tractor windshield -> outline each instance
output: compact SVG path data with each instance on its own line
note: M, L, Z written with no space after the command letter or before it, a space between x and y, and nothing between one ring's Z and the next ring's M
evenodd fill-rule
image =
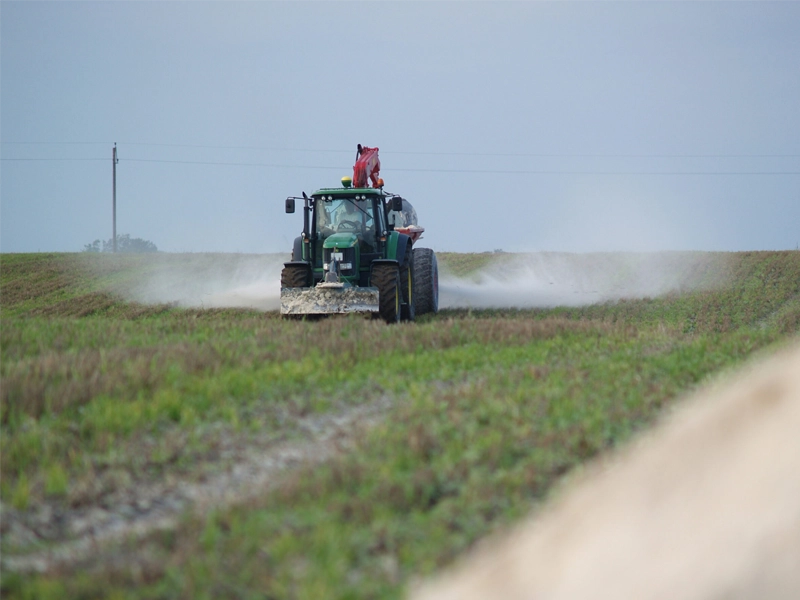
M323 238L333 233L348 232L362 234L372 231L374 224L371 202L367 200L342 199L326 200L319 199L317 207L317 230Z

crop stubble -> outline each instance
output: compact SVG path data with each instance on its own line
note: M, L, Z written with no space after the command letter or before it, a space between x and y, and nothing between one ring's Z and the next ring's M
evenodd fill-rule
M389 398L393 403L386 421L361 434L341 454L316 467L309 462L232 507L184 518L168 536L152 533L118 547L125 563L96 561L91 576L65 564L29 581L4 577L4 591L96 594L114 588L145 596L238 596L231 588L278 596L327 595L397 596L407 578L446 563L484 534L524 513L564 474L587 458L621 442L650 421L676 396L703 378L797 332L800 300L800 259L792 252L726 255L727 283L715 289L583 307L510 311L452 310L407 327L390 327L354 318L290 324L255 311L136 305L107 290L133 279L141 259L106 261L73 256L22 257L2 258L2 490L3 512L23 521L103 506L147 482L195 483L231 472L237 453L224 454L226 442L266 453L277 443L303 443L297 423ZM4 517L3 556L39 553L69 535L10 536Z

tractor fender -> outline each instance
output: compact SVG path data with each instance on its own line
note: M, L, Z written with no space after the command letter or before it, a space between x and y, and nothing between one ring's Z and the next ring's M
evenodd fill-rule
M296 262L304 260L303 251L303 244L302 237L298 236L294 241L293 249L292 254L292 261Z
M369 266L370 279L372 279L372 270L378 265L394 265L399 268L401 264L392 258L377 258L371 262Z
M396 260L399 264L403 264L408 249L411 244L411 238L407 235L394 231L389 233L389 238L387 241L387 258Z
M395 265L399 267L399 264L397 260L391 259L374 259L370 264L371 268L375 266L376 265L384 264Z

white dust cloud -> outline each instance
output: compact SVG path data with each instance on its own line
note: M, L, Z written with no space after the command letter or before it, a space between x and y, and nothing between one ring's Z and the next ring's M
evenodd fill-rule
M585 305L615 300L654 297L668 293L710 288L724 281L725 254L675 252L671 253L616 253L570 254L566 253L492 254L486 267L466 277L458 277L448 272L443 263L440 278L440 308L529 308ZM114 286L114 291L128 300L149 304L171 303L179 306L205 308L250 308L266 311L277 311L280 307L280 271L288 256L281 254L254 255L244 254L161 254L144 261L130 278Z
M161 255L155 259L131 282L119 290L127 299L148 304L163 303L173 303L179 306L207 308L235 307L240 308L252 308L267 311L280 309L280 274L283 264L289 258L284 255L193 254Z
M538 243L537 251L546 248L556 251L526 252L531 246L521 248L519 253L491 255L491 261L479 273L460 278L442 268L440 283L440 308L543 308L557 306L579 306L618 300L660 296L672 292L684 292L724 285L727 262L726 254L675 250L687 248L692 222L685 217L691 203L667 183L655 190L638 181L630 181L612 177L599 180L578 178L564 188L549 190L554 201L535 201L507 225L512 232L507 242Z
M671 253L607 253L585 254L549 253L515 254L498 254L489 265L476 274L468 277L458 277L443 272L440 279L440 308L528 308L584 305L617 300L659 296L667 293L709 288L720 283L724 269L720 269L723 256L704 253L675 252Z

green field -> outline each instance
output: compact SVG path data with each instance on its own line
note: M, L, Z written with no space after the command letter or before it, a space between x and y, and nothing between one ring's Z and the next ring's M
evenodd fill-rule
M283 321L275 314L246 309L207 309L131 302L126 291L154 272L177 265L201 275L208 255L113 256L81 254L3 255L0 259L0 338L3 598L397 598L409 582L445 566L482 536L527 514L564 477L588 459L631 438L689 390L761 351L771 351L800 333L800 251L703 255L703 278L712 284L650 298L635 298L580 307L515 310L448 310L397 327L350 316L313 322ZM91 550L45 564L45 573L32 574L12 560L56 552L84 538L93 518L124 526L147 516L153 507L141 505L145 489L176 495L186 485L210 485L250 456L276 457L277 448L327 450L319 459L302 458L220 507L202 511L179 505L173 525L128 533ZM442 254L442 270L466 277L509 256ZM337 437L321 440L321 422L374 406L370 419L350 419ZM237 260L224 255L212 257L217 263ZM598 260L578 255L572 261Z

